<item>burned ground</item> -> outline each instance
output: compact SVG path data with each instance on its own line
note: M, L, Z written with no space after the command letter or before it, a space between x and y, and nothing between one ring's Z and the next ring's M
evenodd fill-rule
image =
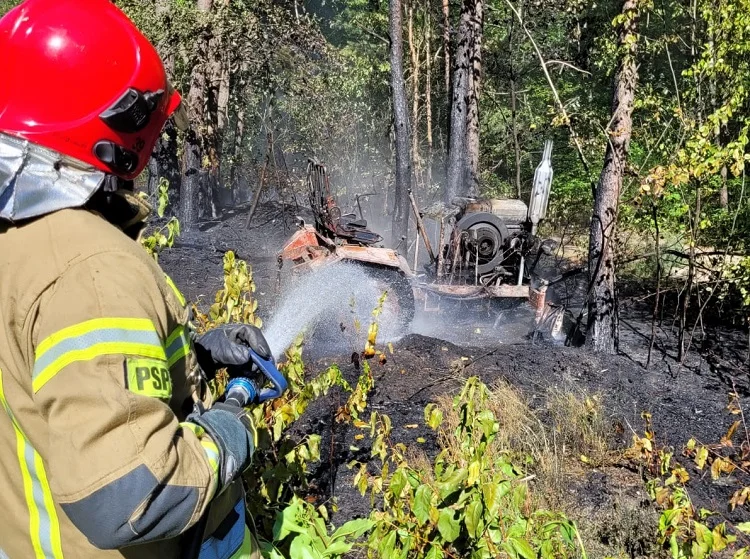
M667 325L661 326L650 366L645 368L651 325L648 313L640 304L623 302L620 354L615 356L594 355L582 349L528 340L531 312L519 307L504 310L481 305L439 327L440 315L418 309L414 331L396 340L385 364L372 363L375 386L368 398L368 409L388 414L394 423L393 439L433 456L437 447L432 432L424 426L424 406L443 394L454 394L468 376L477 375L490 386L503 379L520 390L533 407L542 407L552 387L579 394L600 395L611 429L614 448L629 447L634 432L643 435L644 424L641 413L651 412L657 445L673 447L676 457L691 473L688 489L695 505L716 511L734 523L750 518L747 507L729 511L728 500L739 484L750 485L750 479L741 471L713 482L709 473L699 471L680 453L690 437L706 444L718 443L735 419L727 410L728 395L736 385L747 413L748 374L746 333L714 327L681 366L674 358L674 338ZM276 302L277 253L294 228L296 208L285 211L269 203L261 207L249 229L245 228L245 217L241 212L182 236L176 247L161 254L160 263L191 300L208 300L220 285L223 253L230 249L253 265L261 316L269 316ZM636 536L643 515L655 515L636 466L623 458L597 468L581 467L580 474L569 479L566 491L581 524L599 523L592 529L600 540L616 539L634 558L651 553ZM312 432L321 434L321 462L312 468L313 494L325 501L335 496L339 511L333 521L338 524L351 517L367 515L371 509L369 497L361 497L352 484L353 471L346 467L351 460L369 461L368 439L355 441L354 428L333 421L335 411L346 396L334 389L328 396L313 403L292 430L293 437ZM337 355L316 346L314 338L304 351L310 375L336 362L350 382L359 376L349 352Z

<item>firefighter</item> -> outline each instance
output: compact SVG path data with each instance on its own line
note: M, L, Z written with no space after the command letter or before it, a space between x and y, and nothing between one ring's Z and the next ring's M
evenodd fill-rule
M0 19L0 446L0 559L106 558L111 557L217 559L260 557L245 523L244 491L239 477L250 462L254 447L251 425L244 409L220 403L206 408L194 405L206 383L199 379L229 365L243 367L249 363L248 346L265 358L271 357L267 342L254 326L228 325L197 338L193 352L184 297L136 241L149 208L133 191L133 179L143 171L166 120L172 115L184 127L179 94L170 86L157 51L110 0L28 0Z

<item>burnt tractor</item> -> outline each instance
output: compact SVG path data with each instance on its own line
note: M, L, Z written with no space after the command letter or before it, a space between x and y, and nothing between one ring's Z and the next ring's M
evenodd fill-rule
M533 273L541 255L550 251L552 245L550 241L541 242L537 235L538 224L545 218L550 191L552 176L551 158L552 142L547 140L541 162L536 170L529 204L517 199L494 199L486 200L456 199L451 206L436 204L419 212L414 196L410 196L419 231L430 259L424 270L413 282L413 287L428 309L430 297L466 300L492 298L530 299L531 304L542 313L545 301L546 282ZM424 217L437 221L439 234L437 251L433 250L424 225Z
M390 306L401 323L407 326L413 318L415 309L414 296L411 286L412 273L405 259L395 250L379 246L383 239L380 235L370 230L365 220L350 213L343 213L331 193L329 178L325 166L309 158L307 170L307 184L310 207L314 216L314 224L308 224L301 220L298 229L284 246L279 257L280 278L283 267L293 274L303 274L340 262L352 263L362 267L382 289L389 292L386 304Z

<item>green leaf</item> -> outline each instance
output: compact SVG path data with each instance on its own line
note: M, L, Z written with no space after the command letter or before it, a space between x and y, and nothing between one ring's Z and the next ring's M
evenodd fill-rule
M750 522L740 522L742 523L735 524L735 528L741 532L745 534L746 534L750 535Z
M332 535L332 539L336 539L343 537L350 536L355 539L358 538L368 531L373 528L375 523L371 520L366 518L361 519L356 519L347 522L337 529Z
M443 414L436 404L432 403L425 406L425 421L429 427L435 430L442 424L443 418Z
M474 497L476 498L470 503L466 509L465 518L465 523L470 536L477 539L481 534L483 526L482 525L482 517L484 508L478 497Z
M343 555L349 552L353 548L353 543L348 543L344 541L334 541L326 548L324 554L323 552L323 557L335 557Z
M469 465L468 471L468 475L467 484L469 485L473 485L479 480L481 472L481 465L480 461L476 460Z
M431 501L434 493L430 486L426 485L421 485L416 491L413 508L414 514L420 526L429 521L430 515Z
M444 556L442 548L434 544L430 548L428 552L425 557L425 559L443 559Z
M267 559L285 559L278 549L270 543L265 541L260 541L259 544L263 557Z
M302 511L300 501L295 500L283 510L277 513L276 520L273 529L273 537L276 542L282 541L286 536L293 532L298 533L304 533L306 530L297 524L297 519Z
M438 522L438 530L445 541L452 542L459 537L460 527L459 523L455 518L455 512L450 509L441 509Z
M377 547L381 557L386 558L390 558L393 554L394 549L396 541L397 533L395 530L391 530L388 534L380 543L381 544Z
M518 555L524 559L537 559L536 553L531 546L525 539L515 538L509 538L509 542L513 549Z
M438 483L437 486L440 498L444 499L456 491L462 489L462 482L467 478L468 473L466 468L458 468L447 476L443 481Z
M389 486L390 490L394 497L398 498L406 485L408 481L403 469L398 468L393 474L390 481Z
M300 534L294 538L291 544L289 555L290 559L323 559L323 555L322 555L314 549L312 539L306 534Z

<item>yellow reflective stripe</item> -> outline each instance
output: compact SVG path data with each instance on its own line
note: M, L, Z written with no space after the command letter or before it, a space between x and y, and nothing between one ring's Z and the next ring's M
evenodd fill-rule
M208 499L212 498L218 488L219 474L219 465L220 455L218 445L206 433L203 427L190 422L184 422L179 425L193 432L199 440L210 467L214 475L212 483L208 491Z
M168 364L170 368L189 353L190 349L190 343L187 334L187 329L183 326L178 326L168 337L165 345Z
M191 422L184 422L180 424L183 428L188 429L193 432L196 436L200 438L206 431L200 426Z
M41 455L35 451L35 461L36 469L40 474L40 481L42 488L44 505L49 513L51 525L55 526L59 526L59 522L56 509L53 502L51 489L49 485L48 480ZM62 557L62 548L59 528L51 532L51 541L54 557Z
M44 553L41 546L41 540L39 532L40 521L39 516L39 511L33 497L33 484L28 466L25 460L26 448L26 441L24 435L13 420L14 429L16 436L16 450L23 481L24 492L29 513L29 531L31 538L34 551L37 558L44 558Z
M186 306L186 299L176 286L171 278L165 273L165 278L167 283L175 294L178 300L182 306Z
M33 448L18 424L6 399L3 384L2 371L0 371L0 401L13 426L16 437L16 450L22 477L25 498L29 513L29 531L35 559L63 559L59 523L42 459L38 452Z
M151 320L146 318L96 318L60 330L44 339L37 347L35 353L35 358L38 359L52 347L64 339L78 337L96 330L112 329L129 330L154 330L154 326Z
M44 339L38 346L35 353L35 363L32 375L32 387L36 393L62 369L74 362L90 360L100 356L123 354L158 359L166 362L166 351L151 320L140 318L98 318L77 324L63 329Z

